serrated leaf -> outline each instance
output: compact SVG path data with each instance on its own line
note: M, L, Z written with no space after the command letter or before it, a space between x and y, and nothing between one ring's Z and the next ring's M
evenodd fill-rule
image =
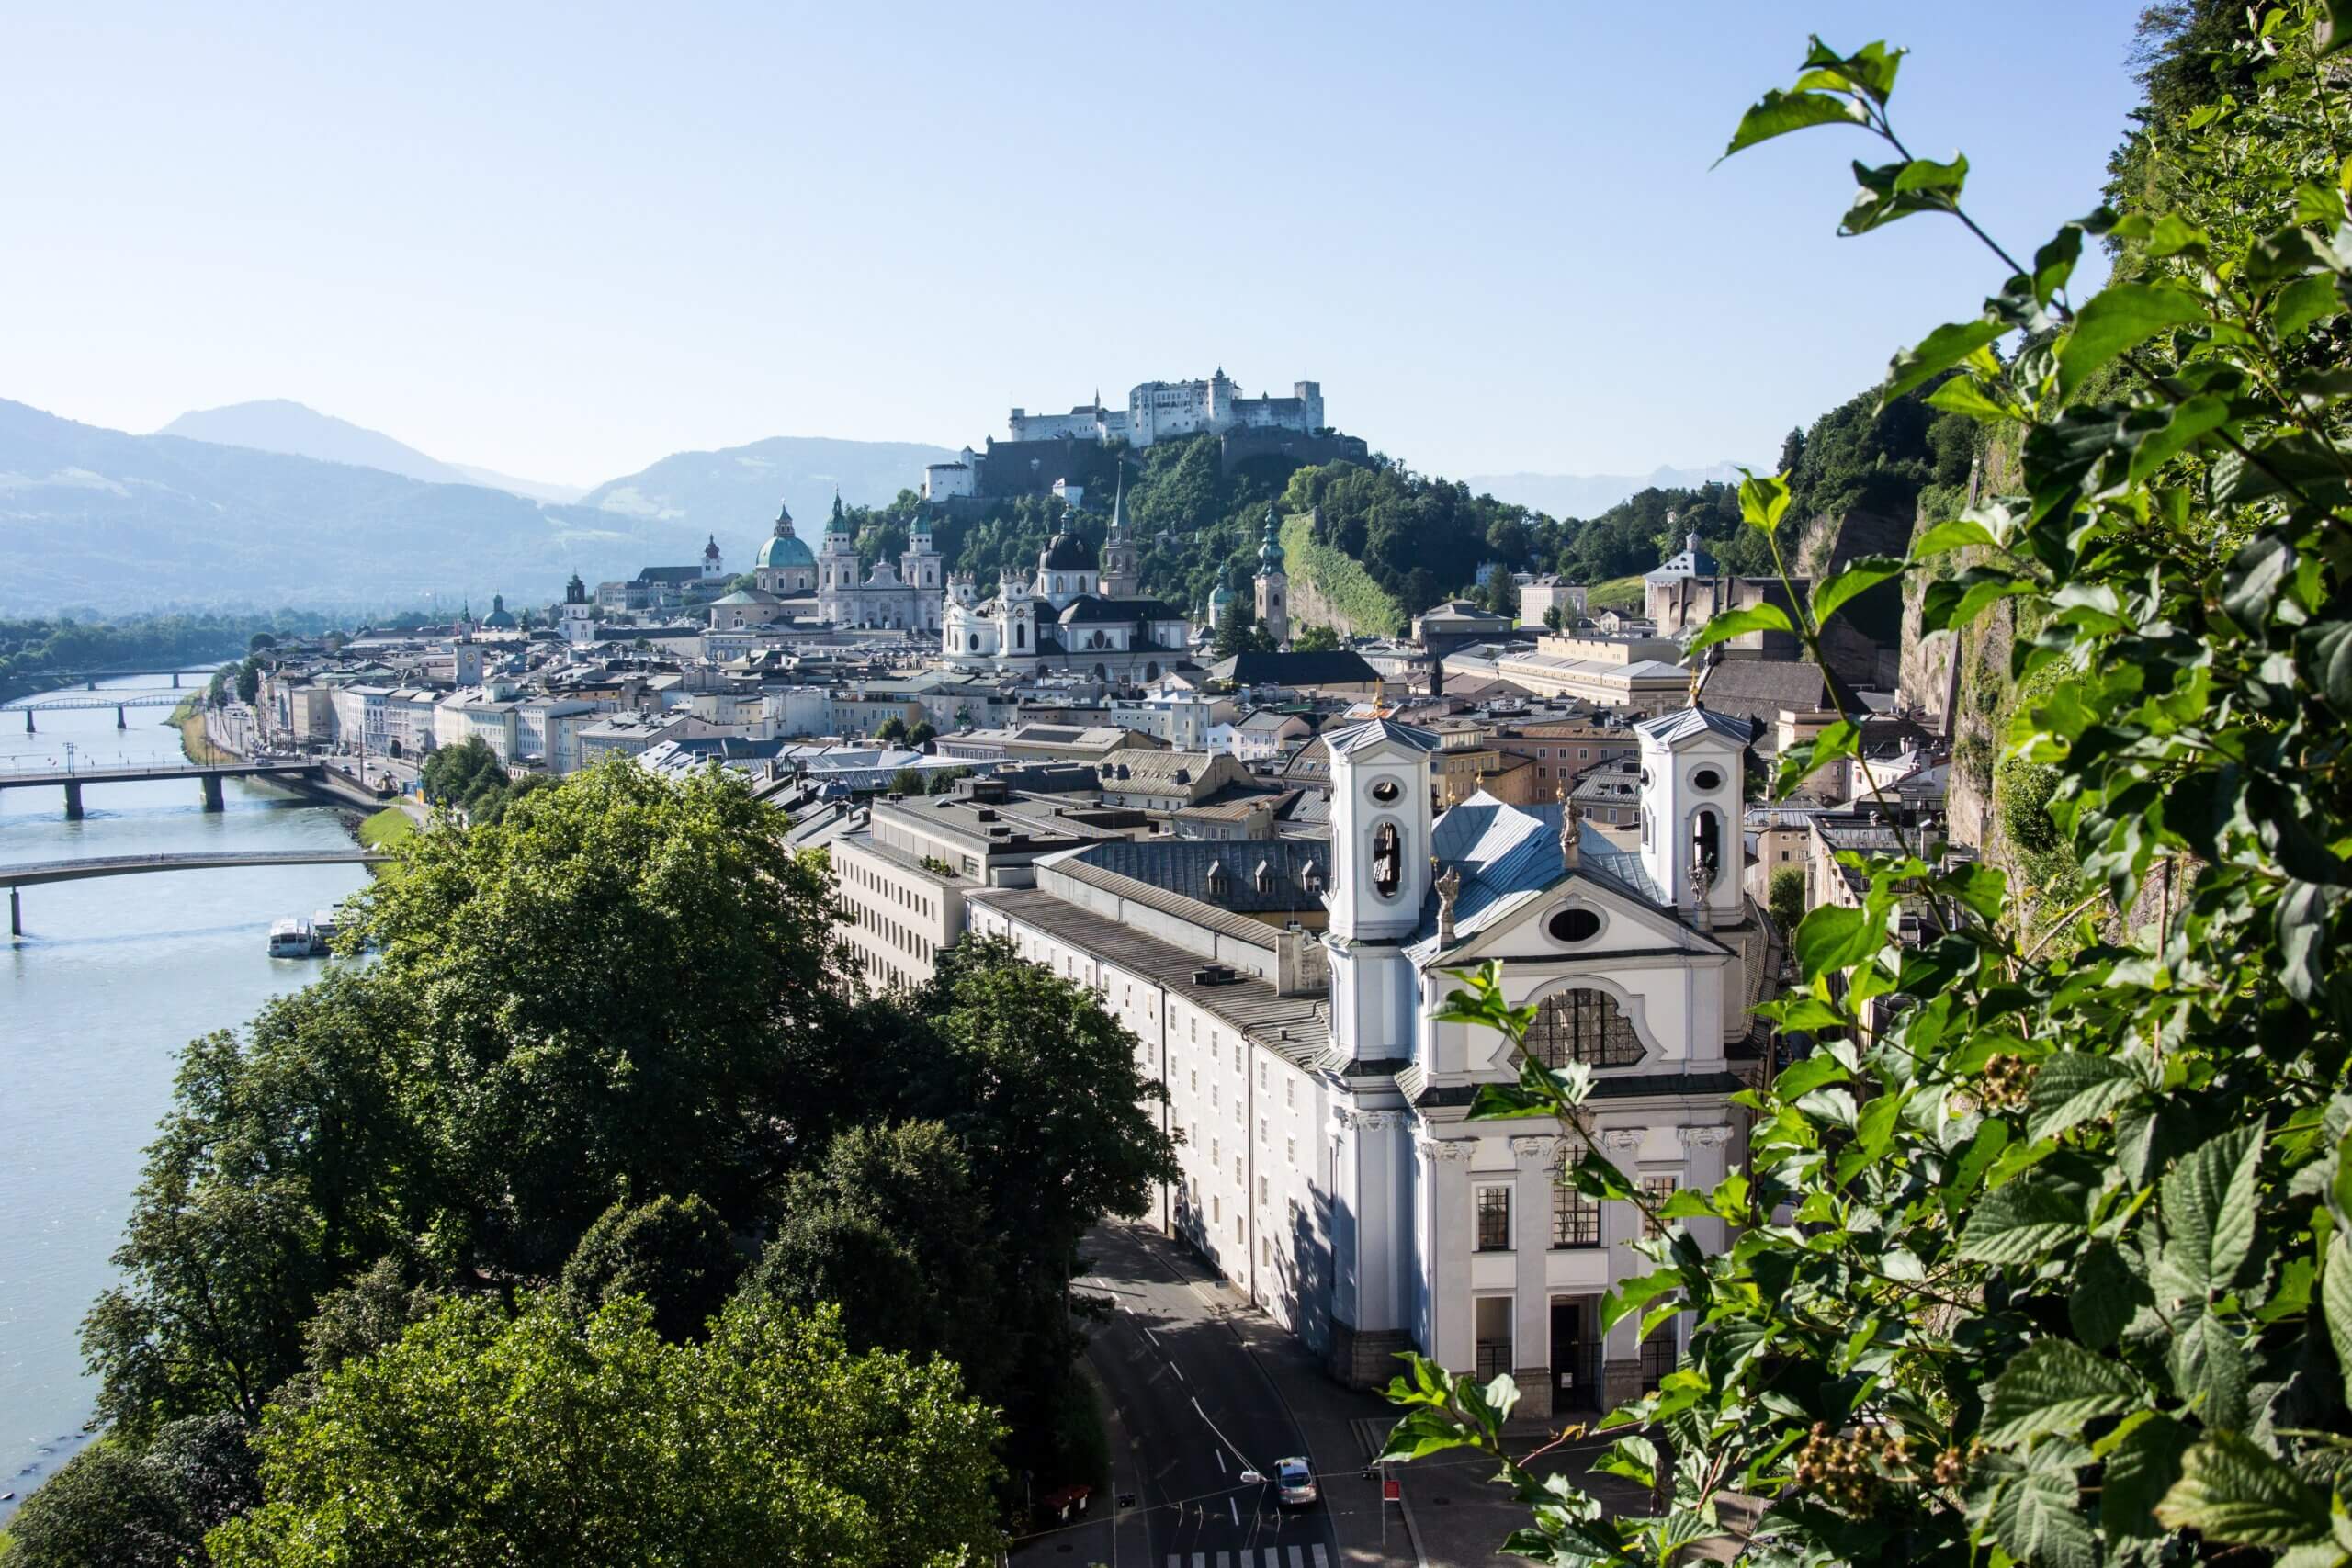
M2340 1228L2331 1235L2320 1283L2321 1306L2338 1363L2338 1376L2347 1400L2352 1402L2352 1242Z
M1942 411L1960 413L1986 423L2024 420L2024 415L2019 411L1989 398L1972 378L1955 377L1938 387L1924 399L1926 404Z
M2099 1416L2124 1414L2148 1402L2150 1393L2131 1371L2064 1338L2038 1338L2015 1356L1988 1387L1984 1438L1986 1442L2007 1447L2049 1435L2075 1436L2089 1421Z
M2176 1392L2209 1427L2237 1427L2245 1423L2249 1378L2245 1349L2234 1331L2199 1302L2184 1309L2173 1307L2168 1314L2176 1331L2167 1348L2167 1366Z
M2247 1257L2255 1236L2261 1128L2235 1128L2189 1152L2161 1180L2159 1193L2165 1237L2155 1286L2159 1297L2175 1296L2203 1300L2225 1289Z
M2144 1090L2142 1079L2128 1065L2111 1057L2062 1052L2041 1060L2037 1068L2030 1092L2028 1137L2032 1140L2049 1139L2117 1109Z
M2329 1539L2331 1509L2324 1497L2250 1440L2235 1432L2216 1432L2188 1449L2182 1458L2182 1474L2156 1507L2156 1517L2170 1529L2198 1529L2208 1540L2281 1549Z
M1902 558L1880 555L1859 557L1845 569L1816 586L1812 593L1812 614L1816 627L1826 625L1831 615L1856 596L1904 573L1907 565Z
M2155 1517L2155 1509L2180 1476L2182 1459L2193 1441L2189 1430L2165 1416L2152 1414L2141 1421L2107 1454L2102 1479L2099 1524L2110 1537L2153 1538L2166 1533Z
M2060 392L2070 393L2088 376L2137 345L2160 333L2205 321L2205 306L2196 296L2175 287L2149 284L2117 284L2098 292L2078 312L2072 331L2058 352Z
M2139 1308L2150 1300L2147 1290L2111 1245L2100 1241L2086 1248L2076 1264L2068 1300L2069 1322L2078 1338L2093 1350L2103 1350L2114 1345Z
M1850 1076L1845 1066L1825 1051L1817 1051L1782 1070L1773 1080L1773 1092L1785 1100L1792 1100L1828 1084L1844 1081Z
M2035 1261L2051 1249L2086 1231L2086 1225L2080 1191L2041 1170L2030 1170L1986 1194L1969 1219L1961 1240L1962 1257L1988 1263L2020 1263Z
M1469 1428L1433 1410L1419 1409L1407 1414L1391 1431L1381 1453L1374 1459L1376 1463L1408 1461L1444 1450L1473 1445L1476 1439Z
M1747 525L1769 535L1774 531L1791 502L1792 491L1786 475L1758 476L1744 471L1738 493L1743 520Z
M2078 1486L2069 1468L2052 1461L2033 1466L2001 1486L1985 1517L1987 1532L2013 1557L2040 1568L2096 1568L2097 1552L2092 1533L2078 1506ZM2044 1444L2055 1455L2081 1451L2076 1444Z

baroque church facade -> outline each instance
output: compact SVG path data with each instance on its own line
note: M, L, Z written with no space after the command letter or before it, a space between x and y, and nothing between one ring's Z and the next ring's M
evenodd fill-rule
M1527 1414L1607 1408L1663 1375L1687 1326L1670 1320L1644 1338L1637 1314L1602 1329L1600 1297L1657 1266L1634 1249L1648 1223L1634 1203L1587 1200L1563 1179L1591 1146L1652 1197L1712 1187L1744 1156L1747 1113L1729 1098L1758 1076L1747 1010L1770 983L1769 930L1744 897L1737 870L1747 723L1694 706L1639 725L1640 821L1631 848L1579 819L1572 805L1513 807L1481 793L1438 814L1432 805L1433 734L1376 718L1329 735L1333 829L1329 841L1115 842L1039 862L1035 887L978 889L969 897L971 929L1008 938L1023 956L1087 985L1139 1040L1143 1067L1170 1091L1154 1111L1178 1134L1182 1179L1161 1191L1156 1216L1351 1382L1380 1385L1408 1347L1463 1372L1515 1374ZM1510 1003L1537 1010L1527 1048L1548 1066L1588 1066L1594 1084L1577 1131L1547 1121L1470 1121L1478 1088L1517 1078L1504 1037L1441 1020L1456 971L1493 960ZM1708 1251L1729 1245L1719 1219L1673 1221Z
M1040 553L1035 573L1002 572L994 595L983 600L972 573L951 576L941 626L941 659L952 668L1005 671L1069 671L1107 681L1142 682L1158 679L1188 655L1193 628L1182 612L1140 592L1136 547L1125 527L1122 495L1116 501L1100 559L1081 536L1065 527Z
M910 523L909 545L896 566L879 559L861 580L859 556L852 531L837 498L815 566L819 617L836 627L937 634L941 628L945 589L942 558L934 547L929 517L919 511Z

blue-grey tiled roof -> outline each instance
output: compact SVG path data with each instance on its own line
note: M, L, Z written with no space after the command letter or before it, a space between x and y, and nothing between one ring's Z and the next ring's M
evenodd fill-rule
M1482 791L1441 816L1432 832L1432 854L1463 877L1454 912L1457 941L1497 923L1556 886L1564 876L1559 844L1561 809L1557 805L1520 807L1504 804ZM1668 903L1642 867L1637 855L1621 851L1589 821L1580 829L1578 874L1657 908ZM1436 898L1432 892L1407 951L1418 961L1436 953Z
M1159 839L1147 840L1114 840L1086 849L1077 858L1102 870L1237 913L1273 913L1319 910L1330 883L1330 848L1328 841L1294 839L1208 840ZM1212 866L1223 872L1223 891L1210 890ZM1269 872L1269 886L1261 891L1257 873L1262 863Z

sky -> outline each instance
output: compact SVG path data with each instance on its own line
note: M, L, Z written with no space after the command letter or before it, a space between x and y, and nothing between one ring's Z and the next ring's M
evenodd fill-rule
M1893 110L1914 153L1969 155L1969 209L2019 254L2091 207L2136 95L2126 61L2139 0L1974 0L1970 6L1725 0L1668 4L1110 6L611 5L172 6L18 0L0 83L0 395L87 423L147 432L188 409L283 397L385 432L445 460L586 486L668 455L786 434L979 445L1016 405L1052 410L1223 367L1252 395L1317 379L1332 423L1426 473L1642 473L1662 464L1770 463L1784 433L1874 383L1892 351L1973 310L2004 273L1954 222L1920 218L1856 240L1836 238L1856 157L1884 160L1860 131L1813 130L1712 166L1746 104L1792 76L1810 30L1848 50L1875 36L1909 47Z

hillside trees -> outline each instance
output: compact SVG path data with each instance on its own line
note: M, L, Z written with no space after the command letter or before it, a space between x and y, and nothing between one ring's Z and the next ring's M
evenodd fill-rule
M2177 204L2073 222L2021 264L1963 216L1964 167L1910 158L1887 118L1901 51L1811 47L1793 89L1770 93L1744 118L1729 150L1815 125L1858 127L1897 161L1860 171L1849 233L1920 213L1960 217L2006 279L1977 316L1940 327L1893 362L1889 398L1952 370L1929 399L2018 442L2021 487L1923 529L1906 558L1863 560L1817 586L1788 625L1809 644L1860 588L1959 558L1923 595L1928 629L1963 626L2007 599L2033 630L2011 653L2025 705L2006 739L2008 760L2050 769L2049 827L2095 893L2060 919L2066 944L2028 939L2043 916L1993 867L1944 863L1928 841L1867 861L1860 906L1815 908L1792 938L1804 988L1758 1010L1815 1045L1758 1093L1747 1168L1661 1204L1591 1150L1574 1179L1592 1197L1636 1204L1663 1233L1641 1247L1657 1268L1610 1295L1602 1317L1689 1331L1679 1367L1601 1424L1620 1436L1599 1466L1653 1490L1654 1514L1603 1519L1593 1498L1503 1464L1534 1514L1510 1549L1552 1562L1660 1563L1720 1528L1713 1503L1727 1491L1765 1499L1747 1555L1771 1563L2340 1564L2351 1559L2352 1300L2352 983L2341 957L2352 900L2352 806L2340 777L2352 706L2352 492L2344 317L2352 297L2352 249L2333 112L2352 37L2332 7L2273 6L2234 45L2247 94L2152 134L2151 166L2197 148L2198 175L2158 188ZM1392 1394L1409 1408L1388 1450L1399 1459L1469 1445L1498 1452L1510 1381L1481 1386L1418 1359ZM1545 1069L1514 1047L1520 1082L1485 1091L1474 1115L1576 1117L1589 1080ZM1527 1019L1473 975L1448 1016L1522 1040ZM2069 289L2085 243L2119 237L2140 264L2098 292ZM1792 506L1787 476L1742 487L1749 526L1769 539ZM1780 793L1851 747L1842 722L1782 761ZM1735 1227L1730 1250L1705 1256L1676 1220L1709 1214ZM1745 628L1721 617L1699 646Z

